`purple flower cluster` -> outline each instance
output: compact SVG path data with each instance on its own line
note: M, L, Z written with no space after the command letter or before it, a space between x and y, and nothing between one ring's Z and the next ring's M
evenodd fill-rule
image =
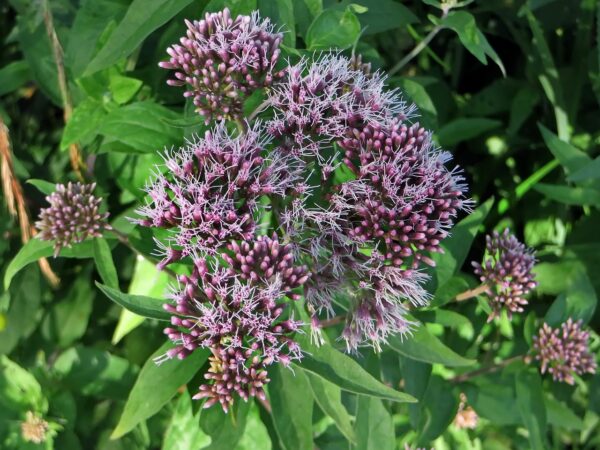
M235 136L228 132L223 122L211 131L207 131L204 138L195 140L188 145L168 154L165 159L166 174L159 173L147 189L151 202L137 210L141 218L136 221L143 226L167 228L173 230L172 240L166 250L161 266L171 263L186 256L196 254L215 254L224 243L232 239L251 240L255 233L256 225L254 216L259 208L258 199L264 195L283 196L294 187L299 178L298 164L295 158L276 149L263 157L264 151L269 139L262 136L259 123L245 133Z
M69 182L67 185L57 184L55 192L45 198L51 206L40 211L39 219L35 224L40 233L40 239L54 241L54 253L56 257L63 247L69 247L74 243L78 243L90 237L101 237L103 231L110 228L107 222L108 213L100 213L101 198L95 197L92 193L96 187L95 183L91 184L73 183Z
M482 263L472 262L475 274L479 275L481 282L488 287L488 292L492 301L492 311L489 321L498 316L503 308L507 310L509 317L514 313L519 313L523 311L523 306L528 303L524 296L537 286L532 271L535 262L534 251L528 248L506 229L502 234L495 232L491 235L486 236L486 257Z
M532 351L536 360L541 361L541 373L549 372L555 381L564 382L574 384L574 374L582 375L586 373L594 374L597 366L594 356L590 351L588 343L589 333L582 330L582 321L575 322L570 318L558 328L553 328L544 323L537 336L533 337Z
M362 68L354 68L350 60L341 56L328 54L311 64L305 59L288 69L283 80L273 86L269 93L270 104L274 109L275 117L267 123L267 131L274 136L283 138L287 147L295 152L317 157L320 161L323 145L344 135L349 126L379 121L391 115L399 115L404 118L411 112L395 90L387 91L383 89L385 77L378 73L367 75Z
M290 153L315 162L320 166L324 182L319 188L327 203L309 207L299 199L292 202L280 216L282 227L295 243L298 252L308 254L313 261L313 276L306 286L306 298L314 310L332 312L331 301L337 293L352 301L343 335L350 350L366 342L377 348L392 333L407 333L410 329L410 321L406 319L406 300L415 305L424 305L428 297L421 286L426 277L418 271L422 263L434 265L429 253L441 251L440 242L447 236L459 211L470 209L471 202L465 198L466 187L459 170L446 168L450 155L435 148L431 140L431 133L418 125L406 122L412 111L401 99L396 91L385 90L385 77L378 73L372 73L356 58L350 60L338 55L326 55L311 64L304 60L289 69L283 80L273 86L268 96L276 115L267 125L267 131ZM330 176L342 162L354 175L341 184L329 183ZM334 143L344 151L343 155L335 154Z
M208 124L212 119L241 118L243 100L256 90L272 84L275 80L283 75L274 69L280 54L279 46L282 40L282 34L273 32L273 26L268 19L261 20L257 12L248 17L240 15L233 19L228 9L215 13L207 13L204 20L190 22L186 20L188 30L186 36L180 39L180 45L174 45L167 50L170 56L169 61L159 63L161 68L175 70L174 77L168 83L174 86L189 86L184 97L192 97L197 112L205 117Z
M219 401L225 410L236 392L246 400L248 396L263 395L261 386L267 382L265 367L273 363L289 364L292 360L302 358L300 346L289 336L300 329L302 323L293 319L293 314L286 309L290 299L295 299L300 296L292 290L302 286L310 276L305 266L295 266L289 247L280 244L276 236L271 238L262 236L253 241L228 244L229 251L221 256L230 263L222 267L209 265L206 259L196 258L191 276L182 275L178 277L180 286L171 295L173 303L165 304L165 309L173 314L170 327L165 329L165 334L177 345L166 354L166 358L184 358L197 348L209 348L213 351L212 368L206 378L213 381L202 388L199 397L208 397L207 407Z
M169 50L172 59L160 66L177 71L171 84L192 86L185 96L193 96L199 112L207 118L240 120L243 98L253 90L268 87L263 105L271 114L263 128L259 122L233 135L222 122L211 133L166 157L167 174L159 174L147 190L152 202L139 209L141 225L172 229L172 238L164 246L163 266L191 255L196 264L192 276L179 278L183 287L173 294L173 327L165 331L178 345L168 356L184 356L200 346L214 350L208 383L198 395L227 406L234 392L243 397L257 394L264 383L261 366L301 357L300 349L288 335L298 329L300 323L282 318L283 304L301 296L293 290L302 286L314 327L319 327L318 313L334 314L334 296L347 300L348 313L342 335L351 351L366 343L377 349L392 334L409 332L413 324L407 317L407 302L417 307L427 303L429 296L422 286L428 277L420 270L424 264L433 265L430 253L442 251L440 246L460 212L470 208L461 171L446 167L451 155L434 147L430 132L409 121L414 109L403 101L397 90L386 89L386 76L372 70L360 57L346 58L338 54L325 54L311 62L305 58L280 73L275 70L281 36L256 16L232 19L227 10L188 25L188 36ZM272 226L287 241L283 246L277 237L260 236L259 223L267 229ZM307 263L312 274L309 278L307 267L294 265L299 259ZM220 255L226 266L216 265Z

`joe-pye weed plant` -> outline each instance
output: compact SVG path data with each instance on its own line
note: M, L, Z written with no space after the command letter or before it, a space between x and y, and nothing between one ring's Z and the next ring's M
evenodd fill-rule
M62 160L73 170L53 182L30 180L47 198L32 226L25 206L16 212L23 196L6 126L2 128L2 175L5 200L31 235L5 269L5 290L25 287L32 272L60 290L55 270L71 288L67 302L44 315L38 352L27 360L32 373L5 355L0 361L0 403L6 407L0 437L8 448L85 448L81 433L94 448L110 448L110 438L126 448L294 449L375 448L548 448L563 443L593 445L598 416L593 409L598 338L588 323L594 315L596 285L587 259L555 237L560 226L540 232L538 222L515 234L515 222L502 217L534 186L551 201L583 206L580 220L589 227L598 214L596 160L570 143L569 113L548 90L559 88L551 65L539 80L552 105L557 134L540 124L541 136L555 158L518 183L514 196L481 187L486 174L464 172L445 148L495 129L490 119L462 117L437 129L425 80L394 75L430 59L446 71L452 68L428 46L439 36L457 35L467 53L485 64L489 58L505 76L504 63L478 27L467 2L422 2L438 10L420 36L407 7L391 2L273 2L210 2L200 19L197 4L149 2L145 36L126 30L145 6L134 0L119 23L109 20L92 40L100 43L85 64L75 65L75 55L62 47L54 21L61 14L43 1L40 26L49 43L66 124L60 147L70 154ZM389 45L361 35L386 22L379 10L402 16L416 44L386 70L375 48ZM528 97L512 108L507 142L485 141L494 158L520 142L517 133L527 119L522 103L538 104L539 98ZM520 10L543 64L552 59L531 5ZM565 186L539 182L559 164L565 167ZM70 413L94 404L89 398L107 402L81 423ZM112 342L85 328L97 318L99 328L114 327ZM142 39L163 24L166 32L140 47ZM11 292L6 316L13 327L16 305ZM506 21L506 30L522 41L523 30ZM89 281L93 277L98 295L91 304ZM540 300L547 294L559 295L549 307ZM133 73L136 59L153 63ZM140 357L130 343L137 332ZM517 97L533 96L522 85ZM595 8L583 1L581 14ZM89 432L102 423L100 436Z

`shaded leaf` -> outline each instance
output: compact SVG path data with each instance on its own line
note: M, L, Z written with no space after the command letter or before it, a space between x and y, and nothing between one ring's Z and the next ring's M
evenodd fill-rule
M302 368L316 374L344 390L358 394L368 395L399 402L415 402L414 398L409 395L395 390L383 384L371 375L356 361L327 344L317 347L310 344L308 339L300 337L301 346L307 353L298 365Z
M597 189L585 187L574 187L563 185L558 185L542 183L539 183L533 187L534 189L552 200L569 205L600 205L600 189Z
M25 61L14 61L1 68L0 69L0 97L17 89L26 83L31 79L31 76L28 63Z
M321 50L328 49L332 47L342 49L350 47L358 38L360 31L360 24L355 14L349 8L344 10L330 9L324 10L312 23L307 31L306 41L308 50Z
M462 117L445 124L436 133L441 146L446 147L453 147L459 143L479 136L487 132L502 126L502 122L493 119L483 118L472 118Z
M106 43L86 68L85 75L89 75L107 67L131 54L149 34L167 22L185 7L193 0L134 0L129 7L123 19L115 29Z
M356 432L358 441L356 448L362 450L392 450L396 449L394 426L391 415L386 409L380 399L361 395L358 397L356 417Z
M126 294L103 284L96 282L96 285L105 295L116 303L134 313L146 317L166 321L170 321L171 314L163 309L164 300L150 297Z
M183 360L173 359L163 362L159 367L153 359L163 356L172 347L172 343L166 342L145 363L129 395L118 424L110 437L116 439L128 433L139 423L155 414L174 396L178 389L192 378L208 358L209 351L205 349L197 350Z
M419 361L434 364L442 364L448 366L466 366L474 364L475 360L465 358L456 353L428 331L426 326L420 325L411 334L404 337L394 336L388 339L388 343L391 348L406 357Z
M334 384L310 372L306 372L315 400L324 413L331 417L342 434L351 442L356 442L356 438L351 418L341 400L341 389Z
M516 385L517 403L522 420L529 432L529 442L533 450L541 450L550 448L546 438L546 412L542 387L542 383L540 375L535 371L526 369L517 373L515 380Z
M285 450L313 450L312 429L312 413L314 401L311 395L307 395L311 388L307 376L300 370L293 372L279 364L274 366L269 372L271 380L269 387L269 395L273 412L273 422L282 445Z
M97 269L104 283L109 287L114 289L118 289L118 277L115 265L114 264L110 247L104 238L94 238L93 242L94 252L94 258Z

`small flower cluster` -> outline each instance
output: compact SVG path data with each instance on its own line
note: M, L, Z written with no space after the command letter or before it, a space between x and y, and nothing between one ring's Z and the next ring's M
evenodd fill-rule
M461 392L460 397L460 401L458 411L455 417L453 422L455 427L459 429L475 429L477 426L479 421L479 417L473 408L467 405L467 398L465 394Z
M595 359L588 346L589 333L583 330L581 321L574 321L570 318L558 328L553 328L544 322L537 335L533 337L533 345L532 350L536 360L541 361L541 373L549 372L555 381L573 384L575 374L582 375L586 373L594 374L597 366Z
M502 234L495 232L491 235L486 236L486 257L482 263L473 262L474 272L479 275L481 281L488 289L492 302L492 311L489 321L498 316L503 308L507 310L509 317L514 313L519 313L523 311L523 306L528 304L524 296L537 286L532 270L535 263L534 250L526 248L524 244L518 241L516 237L506 228Z
M204 20L190 22L186 20L188 30L186 36L181 38L180 45L174 45L167 50L171 58L167 61L159 63L161 68L175 70L174 77L167 82L174 86L189 86L184 97L192 97L197 112L204 116L207 124L213 119L233 118L238 120L241 116L243 100L256 90L272 84L274 80L283 75L274 69L280 54L279 46L282 40L282 34L273 32L273 26L268 19L262 20L256 12L249 16L238 16L233 20L228 9L215 13L207 13Z
M45 442L48 434L49 426L48 422L43 419L32 411L27 411L25 420L21 424L21 435L26 442L31 442L35 444L40 444Z
M261 134L260 122L243 134L235 136L227 130L224 123L220 123L211 131L207 131L204 138L195 140L188 145L168 154L165 159L166 174L159 173L147 189L151 202L136 211L142 218L136 221L143 226L173 229L172 241L166 249L161 267L194 253L215 254L223 244L231 239L251 240L255 233L256 227L254 215L259 207L258 202L259 197L265 195L283 196L294 187L299 177L296 159L275 149L266 156L262 156L269 139Z
M51 206L41 210L36 226L40 233L40 239L54 241L54 253L56 257L63 247L69 247L74 243L79 243L90 237L100 237L103 231L111 228L106 221L108 213L100 213L101 198L95 197L92 193L96 187L95 183L90 184L74 183L69 182L67 185L57 184L55 192L45 198Z
M181 287L172 293L173 303L165 304L165 309L173 314L171 322L172 326L165 329L165 334L177 345L164 356L183 358L198 348L209 348L213 353L211 360L211 370L205 375L209 383L201 387L197 398L207 398L206 408L218 401L226 411L236 393L245 400L250 396L265 396L262 387L267 381L265 367L273 363L287 364L302 357L300 347L289 335L298 331L302 323L293 319L293 314L287 310L288 299L295 299L300 296L292 291L305 283L309 276L307 268L303 266L294 266L291 250L288 246L281 245L276 237L261 236L254 241L228 244L229 252L222 255L229 265L210 267L206 259L198 258L194 261L194 269L190 276L182 275L177 278Z

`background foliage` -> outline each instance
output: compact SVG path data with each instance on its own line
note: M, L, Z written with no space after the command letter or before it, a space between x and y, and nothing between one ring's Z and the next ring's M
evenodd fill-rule
M259 10L286 30L284 42L288 58L333 47L362 54L364 59L392 74L388 84L400 88L419 107L422 122L465 170L478 209L455 228L428 286L435 295L431 307L413 313L423 325L410 340L393 339L381 354L344 355L333 345L317 349L304 342L311 355L292 371L274 367L269 392L273 416L254 403L242 403L227 417L217 408L200 411L183 385L197 386L207 354L199 351L184 361L155 366L150 358L164 352L159 310L148 298L162 298L170 279L111 235L67 249L49 264L61 281L55 284L48 266L33 263L52 254L51 244L32 240L21 253L23 213L2 207L0 252L4 281L0 302L0 448L113 449L347 449L393 449L408 445L479 449L600 447L600 375L578 379L574 386L554 383L520 361L459 384L452 377L526 352L542 319L554 326L571 316L598 330L597 296L600 291L600 114L599 35L600 11L595 0L465 1L461 2L370 0L10 0L0 5L0 117L10 132L12 155L3 149L3 168L10 157L23 191L20 198L13 185L3 183L3 203L20 202L35 218L54 182L75 180L69 156L80 150L86 164L83 177L95 181L111 212L114 227L127 234L140 253L151 257L151 237L127 222L152 166L162 161L158 150L180 144L184 138L203 131L203 125L177 90L166 87L166 74L156 66L165 56L165 48L185 32L183 20L228 6L234 14ZM508 226L538 252L538 287L524 314L486 324L486 301L447 303L458 293L477 284L468 261L482 259L485 232ZM47 419L51 431L44 445L24 442L19 427L29 410ZM474 430L459 429L453 424L462 391L481 419ZM66 86L61 86L52 33L48 33L48 18L64 51ZM146 319L123 309L110 298L154 319ZM592 349L598 354L599 336L592 330ZM406 403L408 393L419 403Z

